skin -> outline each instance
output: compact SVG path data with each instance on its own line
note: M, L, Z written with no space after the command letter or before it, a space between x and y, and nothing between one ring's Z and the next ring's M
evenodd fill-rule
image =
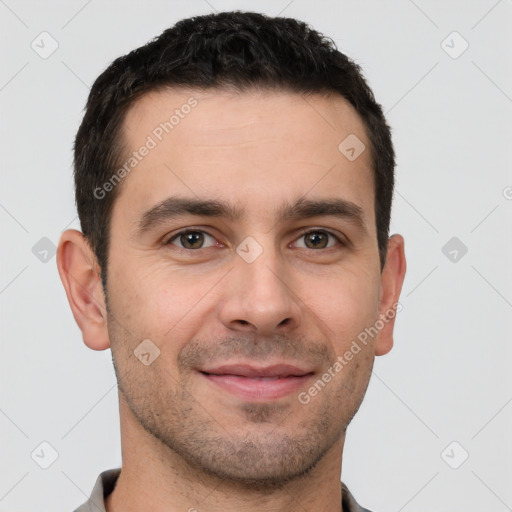
M368 138L358 114L342 97L303 96L278 91L206 92L171 89L142 96L128 111L123 129L127 148L139 148L156 127L193 95L199 103L123 180L113 209L107 286L108 312L96 260L81 232L72 229L63 233L58 250L58 268L75 318L87 346L97 351L111 348L119 386L123 469L115 490L106 500L107 512L208 510L212 511L340 511L341 496L340 479L345 430L363 399L376 355L384 355L392 348L394 319L388 322L307 405L298 400L298 392L308 390L363 331L398 303L406 268L403 237L395 235L389 239L386 266L380 270L374 207L374 185ZM300 389L277 399L242 398L211 383L198 369L237 360L263 366L289 360L314 373ZM143 213L170 196L225 200L245 211L239 220L191 215L166 220L143 234L136 231ZM309 199L343 198L361 207L363 226L349 219L326 216L287 220L275 217L275 208L303 197ZM352 163L338 149L339 143L354 133L368 148ZM144 339L151 339L161 354L147 367L133 353ZM250 235L264 251L249 264L235 250ZM187 241L174 236L185 228L200 230L198 248L182 248ZM321 247L307 245L305 233L313 231L322 239ZM340 238L325 236L326 229Z

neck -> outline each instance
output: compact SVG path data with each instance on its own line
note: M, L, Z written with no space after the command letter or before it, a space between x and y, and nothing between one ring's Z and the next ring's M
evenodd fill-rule
M183 458L142 428L120 395L122 454L122 471L114 490L105 500L106 512L140 512L145 509L154 512L176 512L181 511L196 512L204 510L211 512L253 512L264 510L291 512L299 509L303 512L340 512L342 498L340 480L344 435L329 449L315 467L305 475L271 489L223 480L187 463Z

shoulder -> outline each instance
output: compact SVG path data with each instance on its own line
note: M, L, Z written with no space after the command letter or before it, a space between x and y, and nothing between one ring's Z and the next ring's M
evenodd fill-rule
M346 486L342 482L342 500L343 512L372 512L367 509L362 507L357 503L355 499Z
M121 471L121 468L107 470L102 472L97 478L91 493L89 499L73 512L88 512L92 511L99 512L105 512L104 498L112 492L115 486Z

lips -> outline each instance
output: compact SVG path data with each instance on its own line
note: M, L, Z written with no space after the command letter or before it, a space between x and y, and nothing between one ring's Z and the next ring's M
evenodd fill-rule
M250 378L285 378L291 376L303 376L313 371L309 370L304 370L296 366L287 364L278 364L266 367L261 367L259 368L244 364L234 364L232 365L225 365L204 370L200 370L204 373L216 375L233 375Z
M225 365L199 370L209 381L217 387L246 400L259 402L278 399L298 390L313 375L314 371L283 363L265 367L257 367L245 364L235 364Z

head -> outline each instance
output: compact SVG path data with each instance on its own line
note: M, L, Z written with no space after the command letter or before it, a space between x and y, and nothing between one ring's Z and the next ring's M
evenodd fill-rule
M63 234L58 253L59 270L77 323L88 346L99 350L111 347L126 421L161 443L164 451L209 474L251 485L277 485L313 470L330 449L338 446L364 395L375 357L391 350L394 315L405 271L402 237L388 237L394 178L394 154L388 125L357 65L335 48L334 43L299 21L253 13L234 12L184 19L146 45L114 61L93 84L75 144L76 201L83 234L72 230ZM270 391L247 385L247 376L233 378L233 371L245 372L280 370L283 386ZM238 366L219 376L226 364Z

